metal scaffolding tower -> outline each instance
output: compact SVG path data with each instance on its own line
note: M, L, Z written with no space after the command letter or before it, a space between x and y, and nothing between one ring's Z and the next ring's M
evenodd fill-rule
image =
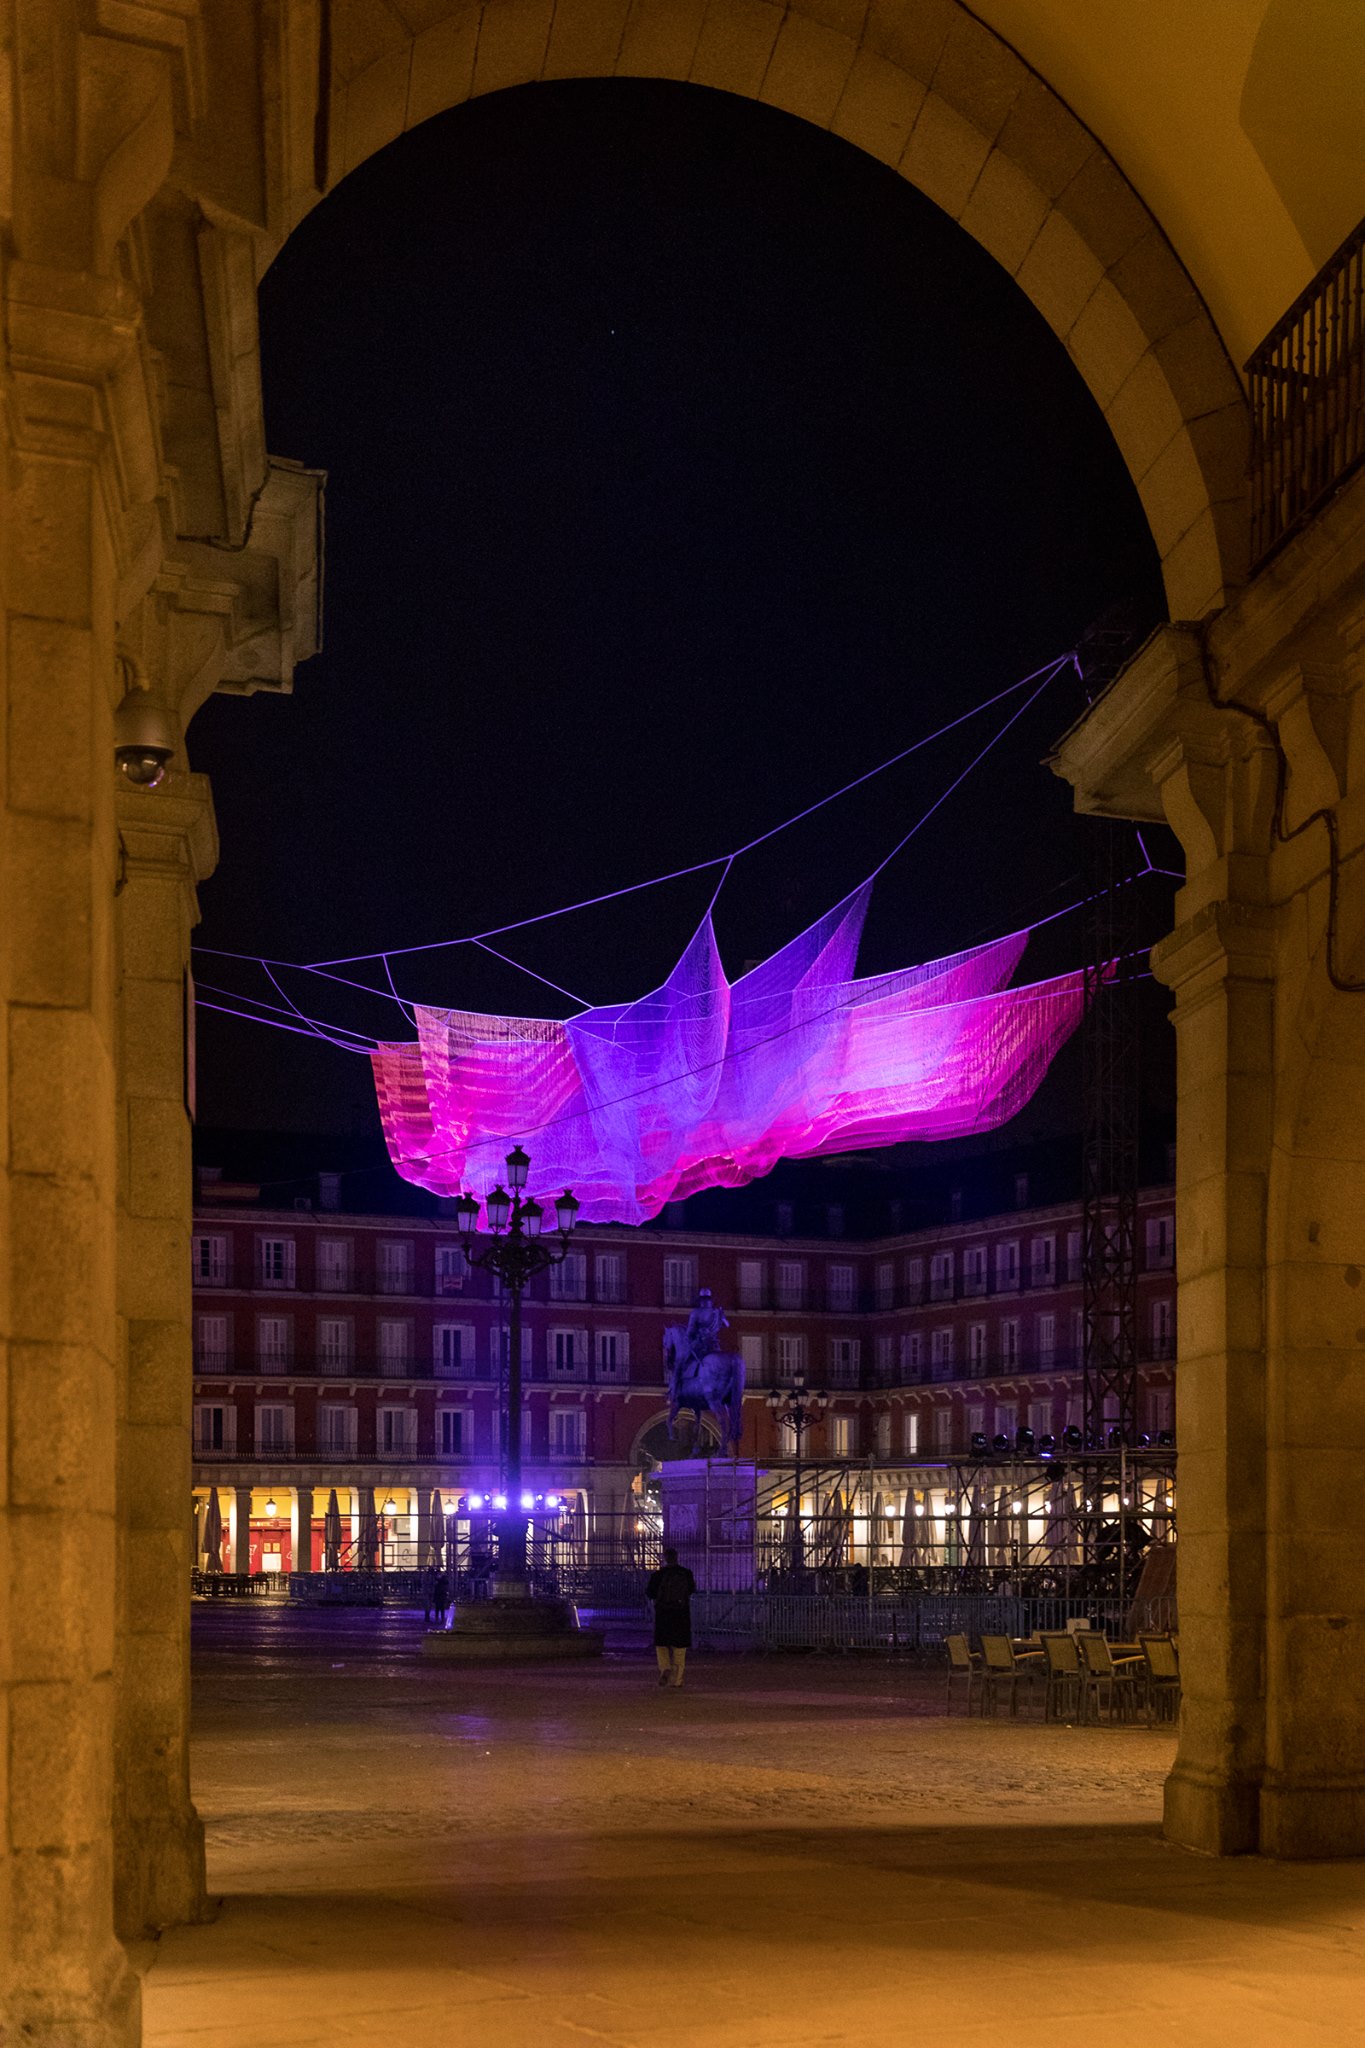
M1082 1035L1082 1269L1083 1437L1087 1457L1138 1446L1137 1210L1141 1097L1140 1018L1137 996L1138 892L1126 883L1140 864L1140 844L1131 826L1096 817L1090 821L1086 929L1086 1001ZM1082 1546L1087 1564L1112 1564L1121 1597L1128 1575L1127 1486L1119 1487L1117 1544L1113 1521L1104 1514L1105 1476L1100 1470L1081 1472ZM1109 613L1086 635L1077 657L1091 700L1117 676L1135 642L1129 620Z

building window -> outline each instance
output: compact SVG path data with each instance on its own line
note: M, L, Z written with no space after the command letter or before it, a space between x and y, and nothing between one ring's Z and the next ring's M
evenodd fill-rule
M738 1291L738 1306L743 1309L759 1310L764 1306L764 1266L761 1260L739 1260L737 1273Z
M876 1303L879 1310L889 1310L895 1307L895 1261L878 1262L876 1269Z
M195 1404L193 1422L195 1455L209 1456L234 1452L236 1443L236 1406L221 1404Z
M577 1366L577 1357L575 1353L575 1333L569 1329L552 1329L551 1334L551 1371L562 1380L571 1380Z
M858 1384L860 1365L860 1339L845 1337L835 1337L830 1339L829 1362L831 1382L837 1385L854 1386Z
M959 1188L950 1190L949 1207L950 1222L960 1222L963 1214L963 1191Z
M568 1301L580 1301L586 1299L587 1279L587 1259L584 1253L571 1252L549 1269L549 1296L551 1300Z
M1174 1264L1174 1219L1172 1214L1147 1218L1145 1227L1146 1249L1146 1265L1148 1270L1170 1270Z
M625 1332L599 1330L596 1334L596 1354L597 1378L607 1380L625 1380L628 1376L629 1352L629 1337Z
M284 1316L262 1316L257 1318L257 1363L260 1371L266 1373L278 1373L287 1371L292 1355L292 1319Z
M877 1384L884 1387L892 1384L894 1369L894 1354L895 1338L889 1334L879 1334L876 1339L876 1372Z
M984 1369L987 1362L987 1325L981 1321L968 1325L968 1364L978 1370Z
M282 1404L257 1404L255 1411L256 1453L262 1456L289 1454L293 1447L293 1408Z
M1017 1367L1019 1360L1019 1322L1017 1318L1005 1318L1000 1322L1000 1363L1003 1369L1012 1369Z
M791 1235L794 1229L794 1206L788 1202L778 1202L775 1206L775 1221L776 1233L780 1236Z
M445 1457L461 1456L466 1448L466 1416L464 1410L443 1408L437 1411L438 1437L438 1455Z
M1029 1426L1037 1439L1052 1431L1051 1401L1045 1400L1031 1402L1029 1410Z
M416 1410L410 1407L382 1406L377 1410L376 1425L376 1450L382 1456L414 1456L416 1449Z
M921 1255L906 1259L905 1273L906 1277L906 1301L913 1306L922 1303L924 1296L924 1261Z
M965 1248L963 1255L963 1291L965 1296L976 1297L984 1295L987 1290L987 1253L984 1244Z
M762 1384L764 1376L764 1339L761 1333L743 1334L740 1339L740 1348L745 1370L746 1383L750 1385Z
M902 1376L904 1381L917 1381L922 1377L923 1363L923 1340L921 1331L902 1333L900 1341L900 1357Z
M919 1450L920 1416L918 1409L906 1409L902 1419L902 1446L904 1454L908 1456L915 1456Z
M776 1271L776 1286L775 1295L777 1309L786 1311L799 1310L804 1306L805 1286L805 1272L804 1261L778 1261Z
M580 1459L584 1456L586 1447L586 1415L581 1408L556 1408L551 1409L549 1417L549 1450L551 1456Z
M378 1246L377 1286L380 1294L397 1295L413 1292L413 1247L410 1241L381 1239Z
M357 1410L353 1404L322 1403L318 1410L318 1448L323 1454L338 1455L354 1455L357 1442Z
M1085 1343L1085 1324L1084 1313L1080 1308L1072 1311L1071 1323L1072 1333L1072 1364L1078 1367L1084 1363Z
M779 1379L787 1383L806 1371L806 1340L804 1335L777 1335L777 1362Z
M877 1454L881 1457L889 1457L892 1449L892 1419L889 1413L879 1413L876 1419L876 1444Z
M828 1204L826 1208L827 1235L833 1238L843 1238L846 1230L846 1213L845 1206L841 1204Z
M377 1325L380 1372L383 1377L408 1377L412 1358L412 1326L409 1320L381 1319Z
M195 1320L195 1368L202 1372L220 1372L227 1369L230 1357L229 1318L225 1315L198 1315Z
M934 1438L935 1448L941 1451L950 1447L953 1442L953 1416L951 1408L946 1405L934 1410Z
M697 1292L697 1263L695 1257L671 1256L664 1259L664 1299L667 1306L690 1306L694 1303Z
M211 1234L196 1234L192 1240L192 1273L194 1282L199 1285L222 1286L227 1284L229 1271L229 1240L225 1235Z
M856 1268L843 1262L827 1264L826 1273L827 1307L830 1311L842 1313L852 1312L856 1306Z
M1027 1173L1019 1173L1014 1176L1014 1206L1018 1209L1026 1208L1029 1202L1030 1190L1029 1177Z
M353 1359L353 1325L350 1318L322 1317L317 1321L317 1359L319 1366L326 1370L336 1370L349 1367Z
M1013 1441L1017 1428L1017 1405L1009 1402L997 1402L995 1408L995 1433L1006 1435Z
M934 1379L951 1378L954 1359L954 1330L950 1327L941 1327L931 1332L931 1368Z
M469 1325L442 1323L435 1326L433 1332L433 1361L435 1373L443 1377L456 1377L474 1368L474 1329Z
M999 1291L1015 1290L1019 1284L1019 1241L1008 1241L996 1245L996 1286Z
M1056 1241L1053 1235L1032 1238L1030 1245L1030 1265L1031 1282L1034 1287L1055 1285L1056 1280L1055 1259Z
M1152 1389L1148 1397L1149 1427L1152 1434L1172 1431L1173 1425L1173 1390L1169 1388Z
M257 1282L263 1288L293 1288L295 1284L295 1245L293 1239L273 1236L257 1238Z
M352 1248L351 1241L337 1238L319 1238L316 1244L316 1265L318 1290L323 1292L342 1293L352 1291Z
M1054 1363L1056 1344L1056 1317L1051 1312L1037 1316L1037 1364L1041 1367L1051 1367Z
M1151 1323L1151 1354L1154 1359L1168 1359L1174 1355L1174 1337L1175 1327L1174 1304L1169 1298L1161 1298L1152 1302L1150 1311Z
M855 1455L855 1418L848 1415L832 1415L829 1419L829 1452L836 1457L850 1457Z
M449 1296L462 1292L470 1269L466 1255L461 1245L438 1244L435 1249L435 1291L438 1296Z
M596 1298L598 1302L612 1304L622 1303L626 1300L624 1256L618 1252L596 1254L595 1277Z
M969 1435L984 1434L985 1426L985 1407L984 1403L970 1405L967 1411L967 1424Z
M944 1301L953 1299L954 1254L949 1251L933 1255L930 1264L930 1299L934 1301Z

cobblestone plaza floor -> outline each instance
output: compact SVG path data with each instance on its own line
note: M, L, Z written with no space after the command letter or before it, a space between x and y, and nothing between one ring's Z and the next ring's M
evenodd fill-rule
M1160 1784L1174 1749L1170 1732L947 1718L938 1676L882 1661L693 1659L683 1692L659 1692L647 1651L565 1669L473 1670L418 1661L419 1616L225 1608L196 1612L195 1793L208 1833L213 1924L175 1931L140 1952L149 2048L372 2043L379 2048L831 2048L831 2044L1024 2043L1076 2032L1228 2048L1365 2043L1365 1866L1203 1861L1159 1838Z

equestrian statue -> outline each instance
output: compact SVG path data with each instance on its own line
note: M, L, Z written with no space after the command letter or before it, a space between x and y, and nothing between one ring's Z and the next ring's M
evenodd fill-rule
M683 1408L694 1413L699 1431L705 1415L714 1418L722 1446L737 1448L742 1434L742 1404L744 1388L744 1364L741 1356L721 1349L721 1332L730 1326L722 1309L714 1303L709 1289L702 1288L686 1325L667 1325L664 1334L664 1364L669 1403L668 1424L670 1439L676 1435L676 1418Z

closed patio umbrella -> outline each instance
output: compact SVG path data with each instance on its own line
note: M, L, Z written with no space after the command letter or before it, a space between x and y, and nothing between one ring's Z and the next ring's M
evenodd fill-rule
M335 1571L340 1569L342 1542L342 1524L337 1489L331 1488L324 1519L324 1570Z
M373 1488L367 1485L359 1488L359 1529L357 1562L360 1569L373 1570L379 1543L378 1522Z
M928 1531L924 1511L925 1503L915 1489L909 1488L906 1494L902 1524L901 1565L920 1565L926 1560Z
M428 1541L431 1563L439 1570L443 1564L444 1548L443 1542L444 1516L442 1503L439 1491L433 1490L430 1497L428 1520Z
M964 1550L964 1560L967 1564L980 1565L985 1561L986 1527L986 1502L983 1488L979 1485L973 1487L967 1533Z
M203 1545L206 1553L205 1568L211 1572L222 1572L222 1520L217 1488L210 1488L203 1523Z
M1063 1563L1070 1539L1071 1519L1071 1491L1068 1483L1058 1479L1049 1490L1043 1544L1049 1563Z

